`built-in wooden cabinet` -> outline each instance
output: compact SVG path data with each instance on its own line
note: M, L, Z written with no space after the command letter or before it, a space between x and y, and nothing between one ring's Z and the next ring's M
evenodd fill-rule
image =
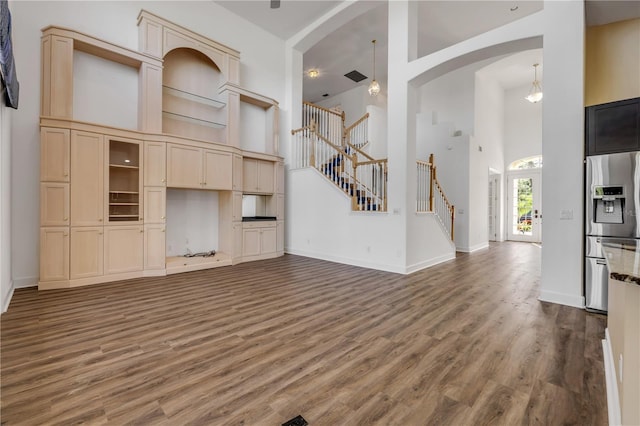
M128 222L141 223L143 219L142 208L143 203L142 196L143 185L141 169L142 161L142 143L138 141L115 139L108 139L106 143L107 168L108 174L106 179L108 186L107 199L106 203L107 209L105 216L110 224Z
M244 158L243 163L243 190L245 193L258 194L270 194L274 193L275 187L275 170L274 163L275 162L252 158Z
M81 227L71 228L70 237L70 280L97 277L103 275L104 259L104 226L97 227Z
M243 252L243 260L255 260L267 258L276 256L277 250L277 234L276 223L271 221L245 223L243 225L243 238L242 242Z
M69 280L69 257L70 243L69 228L65 227L44 227L40 229L40 254L41 258L40 267L40 281L46 283L54 281L64 281Z
M225 152L200 148L195 146L168 144L167 149L167 186L181 188L232 190L232 154Z
M223 266L282 255L284 240L284 166L278 154L278 103L274 100L239 87L240 65L239 52L142 10L138 19L141 53L69 29L51 26L42 31L42 74L40 128L41 141L40 182L40 289L70 287L151 275L161 275ZM74 57L76 50L138 70L139 101L137 128L119 128L110 123L94 123L74 117ZM168 229L172 224L167 215L167 188L217 192L217 211L208 211L205 216L218 224L218 245L215 256L206 259L167 255ZM277 217L278 221L243 223L243 194L260 195L269 216ZM253 113L265 112L264 120L240 110L251 103ZM264 129L264 152L254 141L261 138L256 129ZM253 143L245 146L240 140L242 134ZM179 204L170 204L170 210L174 215Z
M144 186L166 186L166 142L154 142L146 141L144 144Z
M104 270L105 274L120 274L128 272L142 271L144 258L144 230L143 226L137 225L129 226L107 226L104 231L105 239L105 249Z

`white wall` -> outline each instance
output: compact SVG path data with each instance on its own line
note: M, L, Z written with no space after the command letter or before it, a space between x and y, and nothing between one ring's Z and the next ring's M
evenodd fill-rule
M369 144L363 150L376 159L387 158L387 113L386 106L384 107L373 105L367 105L366 110L369 114L368 125L368 132Z
M326 98L316 103L316 104L326 108L333 108L337 106L341 107L345 114L345 125L347 127L357 120L365 114L369 95L367 91L367 86L361 85L344 92Z
M266 139L266 114L264 109L258 106L245 102L240 102L240 120L239 127L240 147L245 150L257 152L267 152Z
M529 84L504 91L504 148L505 170L514 161L520 159L542 154L542 113L544 101L536 103L530 103L523 98L529 93L531 85Z
M544 163L542 178L542 204L545 212L542 230L544 241L542 251L542 272L539 299L558 303L582 307L584 303L582 288L582 251L583 229L582 221L583 201L584 93L584 3L579 1L561 2L546 0L544 4L544 95L542 117L542 151ZM570 211L574 219L563 219Z
M131 49L137 49L138 39L137 15L142 8L235 49L241 52L240 82L246 88L277 100L285 97L285 42L212 2L185 1L91 2L22 1L11 3L13 22L13 38L17 72L21 87L20 109L13 114L11 140L20 141L12 146L12 166L13 195L11 202L13 221L12 262L13 280L16 287L36 284L39 272L38 248L39 244L39 142L40 68L40 45L41 29L49 25L57 25L74 29ZM280 127L280 138L284 138L289 129Z
M11 140L11 115L13 110L5 106L2 98L0 109L0 308L2 313L7 310L13 291L11 259L12 257L11 250Z
M168 188L166 195L167 222L166 227L166 250L167 256L179 256L189 253L207 252L213 250L218 250L219 233L218 228L219 207L218 192L214 191L208 191Z

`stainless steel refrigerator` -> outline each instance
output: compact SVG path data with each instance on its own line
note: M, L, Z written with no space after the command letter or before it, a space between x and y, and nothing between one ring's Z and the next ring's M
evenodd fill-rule
M607 312L608 273L601 245L601 237L640 238L637 215L640 210L640 152L621 153L586 157L585 236L585 256L584 289L586 309L592 311Z

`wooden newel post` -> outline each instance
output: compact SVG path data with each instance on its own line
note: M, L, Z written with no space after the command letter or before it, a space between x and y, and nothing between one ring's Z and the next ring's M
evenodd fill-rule
M314 119L312 119L310 123L309 127L311 138L310 163L311 166L315 168L316 167L315 160L315 156L316 134L316 123Z
M434 182L436 178L436 167L431 163L432 164L431 169L429 187L429 211L433 212L434 208Z
M358 203L357 186L356 188L355 184L357 181L357 164L356 162L352 162L353 174L353 183L352 206L352 211L354 211L358 210Z
M455 210L455 206L452 205L451 208L451 240L454 241L454 226Z

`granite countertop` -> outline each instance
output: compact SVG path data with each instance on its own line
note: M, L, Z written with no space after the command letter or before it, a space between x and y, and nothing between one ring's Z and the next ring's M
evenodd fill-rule
M602 238L602 248L606 258L611 278L620 281L640 285L640 240L633 239L611 238Z

